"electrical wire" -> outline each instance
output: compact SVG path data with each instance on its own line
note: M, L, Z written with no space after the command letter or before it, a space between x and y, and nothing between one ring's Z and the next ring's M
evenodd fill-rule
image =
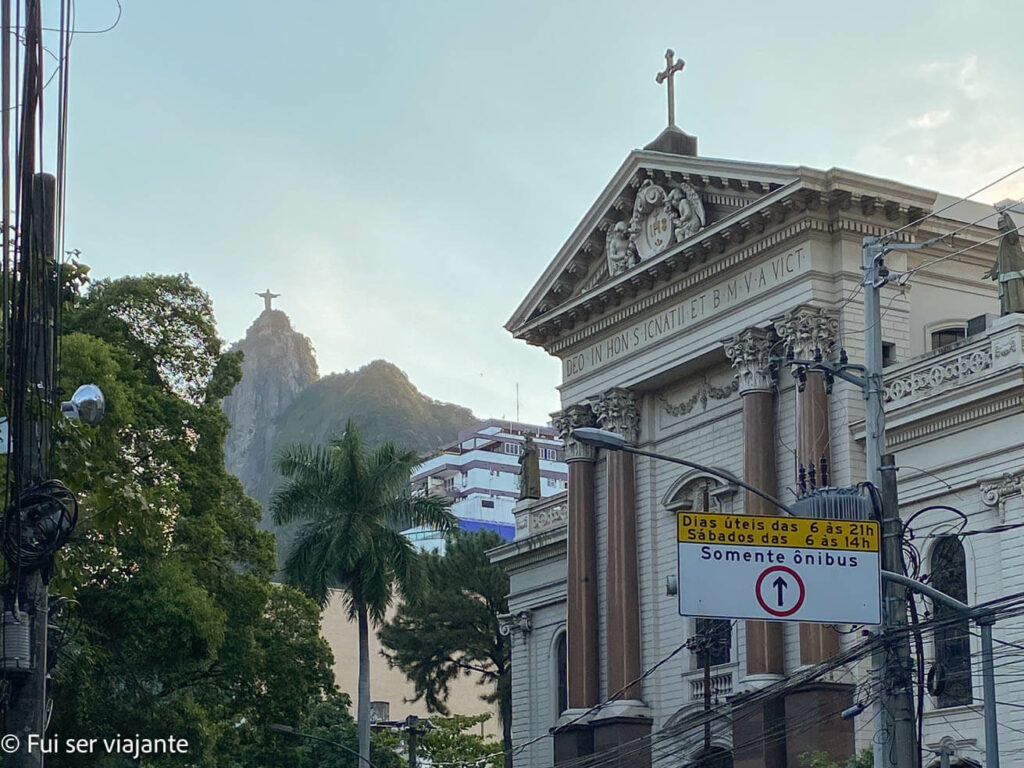
M903 274L908 275L907 281L916 274L934 265L963 254L981 246L991 243L1004 237L1009 232L1001 232L996 235L944 256L931 260L909 270ZM1019 234L1024 231L1024 227L1018 227L1014 230Z
M907 224L882 236L881 239L887 241L897 234L913 226L917 226L925 221L938 215L964 202L968 201L972 198L1020 172L1024 170L1024 165L1022 165L978 189L966 196L949 203L938 210L932 212L921 218Z
M117 7L117 14L115 19L108 27L94 30L81 30L74 27L73 22L68 29L71 35L81 34L96 35L104 34L113 31L120 23L123 12L121 0L115 0ZM57 29L53 28L43 27L43 31L55 31L63 33L66 30L62 28ZM72 11L72 17L74 14L74 2L71 3Z

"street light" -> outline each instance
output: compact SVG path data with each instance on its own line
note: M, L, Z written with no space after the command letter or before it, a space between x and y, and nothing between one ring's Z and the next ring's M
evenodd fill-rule
M365 759L356 751L338 742L310 734L298 731L293 726L277 723L272 723L267 727L272 732L284 735L322 742L331 745L356 756L359 759L364 761L369 768L376 768L371 761Z
M580 427L571 430L571 437L581 443L608 450L621 451L681 465L718 477L738 486L769 502L793 517L797 515L791 508L776 498L747 484L728 472L684 459L642 450L626 442L625 438L618 433L591 427Z

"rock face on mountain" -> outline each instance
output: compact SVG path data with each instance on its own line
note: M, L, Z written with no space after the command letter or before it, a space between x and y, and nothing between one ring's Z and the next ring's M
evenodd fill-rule
M401 369L385 360L376 360L357 370L317 378L317 366L309 339L294 330L283 311L266 309L247 332L246 338L232 348L244 351L243 378L223 404L232 426L225 444L226 467L241 480L247 493L260 502L264 509L263 527L277 533L279 561L283 562L292 537L290 530L274 526L269 517L270 499L281 478L274 470L274 457L287 445L302 444L322 445L341 435L349 418L359 427L366 444L372 447L389 440L401 448L426 454L456 439L458 431L476 420L470 409L434 400L420 393Z
M243 378L222 405L232 425L225 443L225 462L228 470L241 480L251 496L270 466L276 441L279 418L302 392L318 378L317 365L310 340L293 329L287 315L280 310L265 309L249 328L244 339L231 347L232 351L241 350L244 354L242 369Z

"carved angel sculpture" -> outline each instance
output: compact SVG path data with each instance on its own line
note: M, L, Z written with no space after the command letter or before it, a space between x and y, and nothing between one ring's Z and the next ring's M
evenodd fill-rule
M705 213L699 197L695 191L687 185L672 188L668 196L668 203L679 213L674 223L674 232L676 243L680 242L697 233L705 225Z
M609 275L614 276L628 269L632 264L631 245L627 222L619 221L608 231L606 242L606 249Z

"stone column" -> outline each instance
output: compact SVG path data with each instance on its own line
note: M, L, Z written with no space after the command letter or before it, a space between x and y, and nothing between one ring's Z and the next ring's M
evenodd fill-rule
M590 407L586 405L572 405L552 417L565 445L565 455L568 466L567 627L568 705L570 709L587 709L599 703L599 682L600 678L597 577L596 523L594 504L594 471L595 449L573 440L570 435L572 429L595 425L596 421Z
M607 491L606 632L606 680L608 697L617 694L618 700L602 709L592 720L595 753L617 749L650 733L653 720L650 711L642 701L641 683L629 684L641 675L640 633L640 608L637 553L637 520L635 499L634 456L625 452L610 450L607 454ZM600 427L623 435L628 442L636 443L639 432L639 412L636 399L627 389L615 388L607 392L592 405ZM651 756L648 750L641 750L620 762L634 768L650 766Z
M830 434L828 404L822 371L805 370L796 392L797 445L797 461L811 484L819 487L825 484L822 474L822 460L826 462L827 474L831 473L829 456ZM835 314L822 308L802 305L775 321L775 329L795 360L828 359L839 326ZM839 635L833 628L819 624L800 624L800 662L806 665L818 663L836 655L839 650Z
M823 750L835 759L851 753L854 747L853 721L844 721L837 717L820 718L820 712L837 712L853 704L853 686L817 681L789 693L785 698L786 747L790 765L803 752ZM809 486L821 487L830 481L822 476L822 460L829 461L830 431L827 400L822 372L805 370L798 383L796 397L797 438L796 443L798 465L804 467L804 476ZM838 321L833 313L821 308L804 305L793 309L775 322L775 329L795 360L829 359L838 328ZM827 625L801 623L800 628L800 663L805 666L823 662L839 652L839 634ZM817 724L812 728L805 727L808 721Z
M607 539L607 648L606 669L608 694L612 694L640 675L639 591L638 584L634 465L634 455L620 451L609 451L607 459L608 534ZM627 442L636 443L639 431L639 415L635 397L628 390L618 388L607 391L594 405L599 427L625 436ZM625 699L641 699L641 688L637 683L619 697Z
M748 327L739 334L724 341L725 351L736 369L743 410L743 477L745 483L777 497L774 404L774 369L770 358L775 349L776 340L772 331ZM779 737L784 730L785 709L783 698L774 698L733 712L733 740L739 747L734 750L734 765L738 768L786 768L785 741ZM767 682L784 676L784 653L782 624L777 622L745 621L747 681ZM771 515L782 514L771 503L747 491L744 505L746 514Z
M773 496L777 495L773 389L774 383L774 370L769 358L775 344L774 334L768 330L749 328L724 342L726 354L738 372L739 391L743 406L743 478L745 482ZM747 675L784 675L782 627L778 622L746 621ZM772 515L781 513L770 502L747 491L745 495L745 510L747 514Z

